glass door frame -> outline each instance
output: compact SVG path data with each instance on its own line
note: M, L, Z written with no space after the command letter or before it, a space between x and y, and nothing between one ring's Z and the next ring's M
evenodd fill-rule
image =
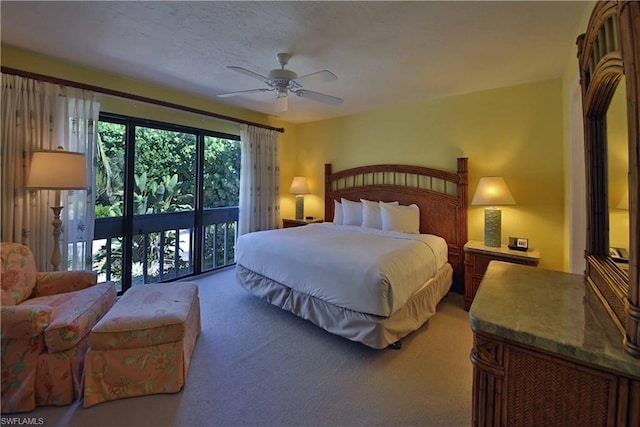
M133 252L134 236L151 230L153 220L147 221L141 221L140 215L135 215L135 206L134 202L136 149L135 140L137 127L148 127L162 130L192 134L196 136L196 150L194 182L194 210L175 213L175 218L179 223L176 228L183 229L189 228L193 230L190 245L192 265L190 275L201 274L204 254L204 229L208 222L204 217L211 218L212 212L205 212L203 199L204 189L203 177L205 164L204 165L205 137L211 137L239 141L239 135L235 135L178 125L102 112L100 116L100 121L125 125L123 195L123 216L115 218L96 218L101 224L96 224L96 235L93 239L101 239L116 235L122 236L122 294L133 285L133 274L132 270L134 259ZM230 207L222 212L213 212L213 216L223 218L229 222L237 221L238 207ZM178 254L179 236L176 236L176 258ZM166 280L169 281L183 278L185 275Z

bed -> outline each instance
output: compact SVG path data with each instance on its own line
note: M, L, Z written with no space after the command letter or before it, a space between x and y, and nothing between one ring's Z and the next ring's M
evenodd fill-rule
M457 172L407 165L376 165L353 168L333 173L330 164L325 165L325 223L251 233L239 237L236 247L236 275L239 282L247 291L332 333L377 349L399 347L400 339L419 328L435 313L438 302L451 290L463 293L463 247L467 239L467 158L457 158ZM362 206L364 228L353 218L358 206ZM394 223L395 219L410 217L411 221Z

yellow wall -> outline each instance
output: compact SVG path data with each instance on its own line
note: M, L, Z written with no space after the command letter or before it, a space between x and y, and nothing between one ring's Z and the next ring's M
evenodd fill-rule
M297 132L297 126L266 115L246 110L225 106L197 96L134 80L110 75L100 71L89 69L4 45L1 46L1 62L3 66L96 86L159 100L276 127L283 127L286 131L279 136L279 144L281 160L281 187L288 189L294 173ZM109 96L101 96L101 111L178 124L239 135L239 124L176 110ZM282 204L287 207L282 214L290 217L295 210L294 204L288 211L289 195L283 192Z
M372 163L406 163L455 170L457 156L469 157L471 199L481 175L504 175L518 205L503 208L503 242L510 236L527 237L531 247L541 250L541 268L563 269L566 257L564 251L564 196L562 80L554 80L475 93L386 109L330 120L298 125L289 124L261 114L222 106L199 97L91 70L12 48L2 46L2 65L146 96L257 122L284 127L287 131L280 137L281 175L281 212L283 217L293 217L296 201L287 191L294 175L308 176L312 194L305 197L305 214L323 217L323 163L332 162L335 170ZM166 109L105 97L102 110L165 121L178 121L184 124L238 134L236 125L212 119L179 114ZM483 207L469 207L469 238L483 240Z
M577 46L574 45L568 50L566 64L562 77L563 143L563 147L565 157L564 164L564 172L565 192L564 197L565 203L564 236L564 245L565 261L563 267L563 271L570 271L570 263L572 208L582 214L586 209L586 204L583 203L584 206L572 206L571 183L575 178L576 171L574 171L571 165L573 148L571 139L572 133L572 126L577 126L582 127L582 122L575 124L572 121L572 108L581 108L581 104L576 106L572 105L575 94L580 100L579 73L579 66L577 56ZM576 40L579 34L583 34L586 30L591 13L596 1L590 0L591 6L586 7L581 22L576 29ZM585 172L580 171L581 179ZM584 241L579 245L584 248ZM581 111L578 113L581 118Z
M564 188L561 81L553 80L538 83L498 89L391 108L335 119L299 125L298 171L309 178L312 195L305 197L305 214L323 217L323 163L332 163L335 170L373 163L398 163L422 165L456 171L456 156L468 157L470 173L469 194L471 199L481 176L503 175L518 205L502 208L502 239L505 244L509 236L528 237L530 246L541 251L541 267L562 270L565 256L563 252ZM469 239L483 240L484 207L469 207Z

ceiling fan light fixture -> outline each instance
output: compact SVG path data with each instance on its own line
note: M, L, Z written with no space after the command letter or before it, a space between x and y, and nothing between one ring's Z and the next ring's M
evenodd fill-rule
M279 53L277 56L282 69L275 69L268 72L268 76L264 76L260 74L241 67L233 66L228 66L227 68L261 81L266 84L269 88L243 90L218 94L218 97L227 97L249 93L269 91L275 91L276 95L276 109L277 113L288 111L288 93L291 92L301 97L326 104L336 106L341 104L343 100L333 96L303 89L303 85L308 83L310 84L328 82L337 80L337 76L333 73L327 70L320 71L298 77L297 73L285 68L292 54L287 53Z
M286 95L282 96L281 97L279 93L275 101L276 113L277 114L282 113L288 111L288 98Z

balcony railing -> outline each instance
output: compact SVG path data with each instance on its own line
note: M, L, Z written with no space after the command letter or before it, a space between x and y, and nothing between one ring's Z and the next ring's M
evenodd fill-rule
M204 209L200 225L195 211L137 215L133 216L133 240L132 263L131 267L123 266L123 253L124 221L122 217L96 219L93 246L94 269L99 272L99 280L111 280L117 283L119 292L123 290L122 276L123 268L132 268L132 284L163 282L231 265L235 262L235 246L237 233L238 207Z

